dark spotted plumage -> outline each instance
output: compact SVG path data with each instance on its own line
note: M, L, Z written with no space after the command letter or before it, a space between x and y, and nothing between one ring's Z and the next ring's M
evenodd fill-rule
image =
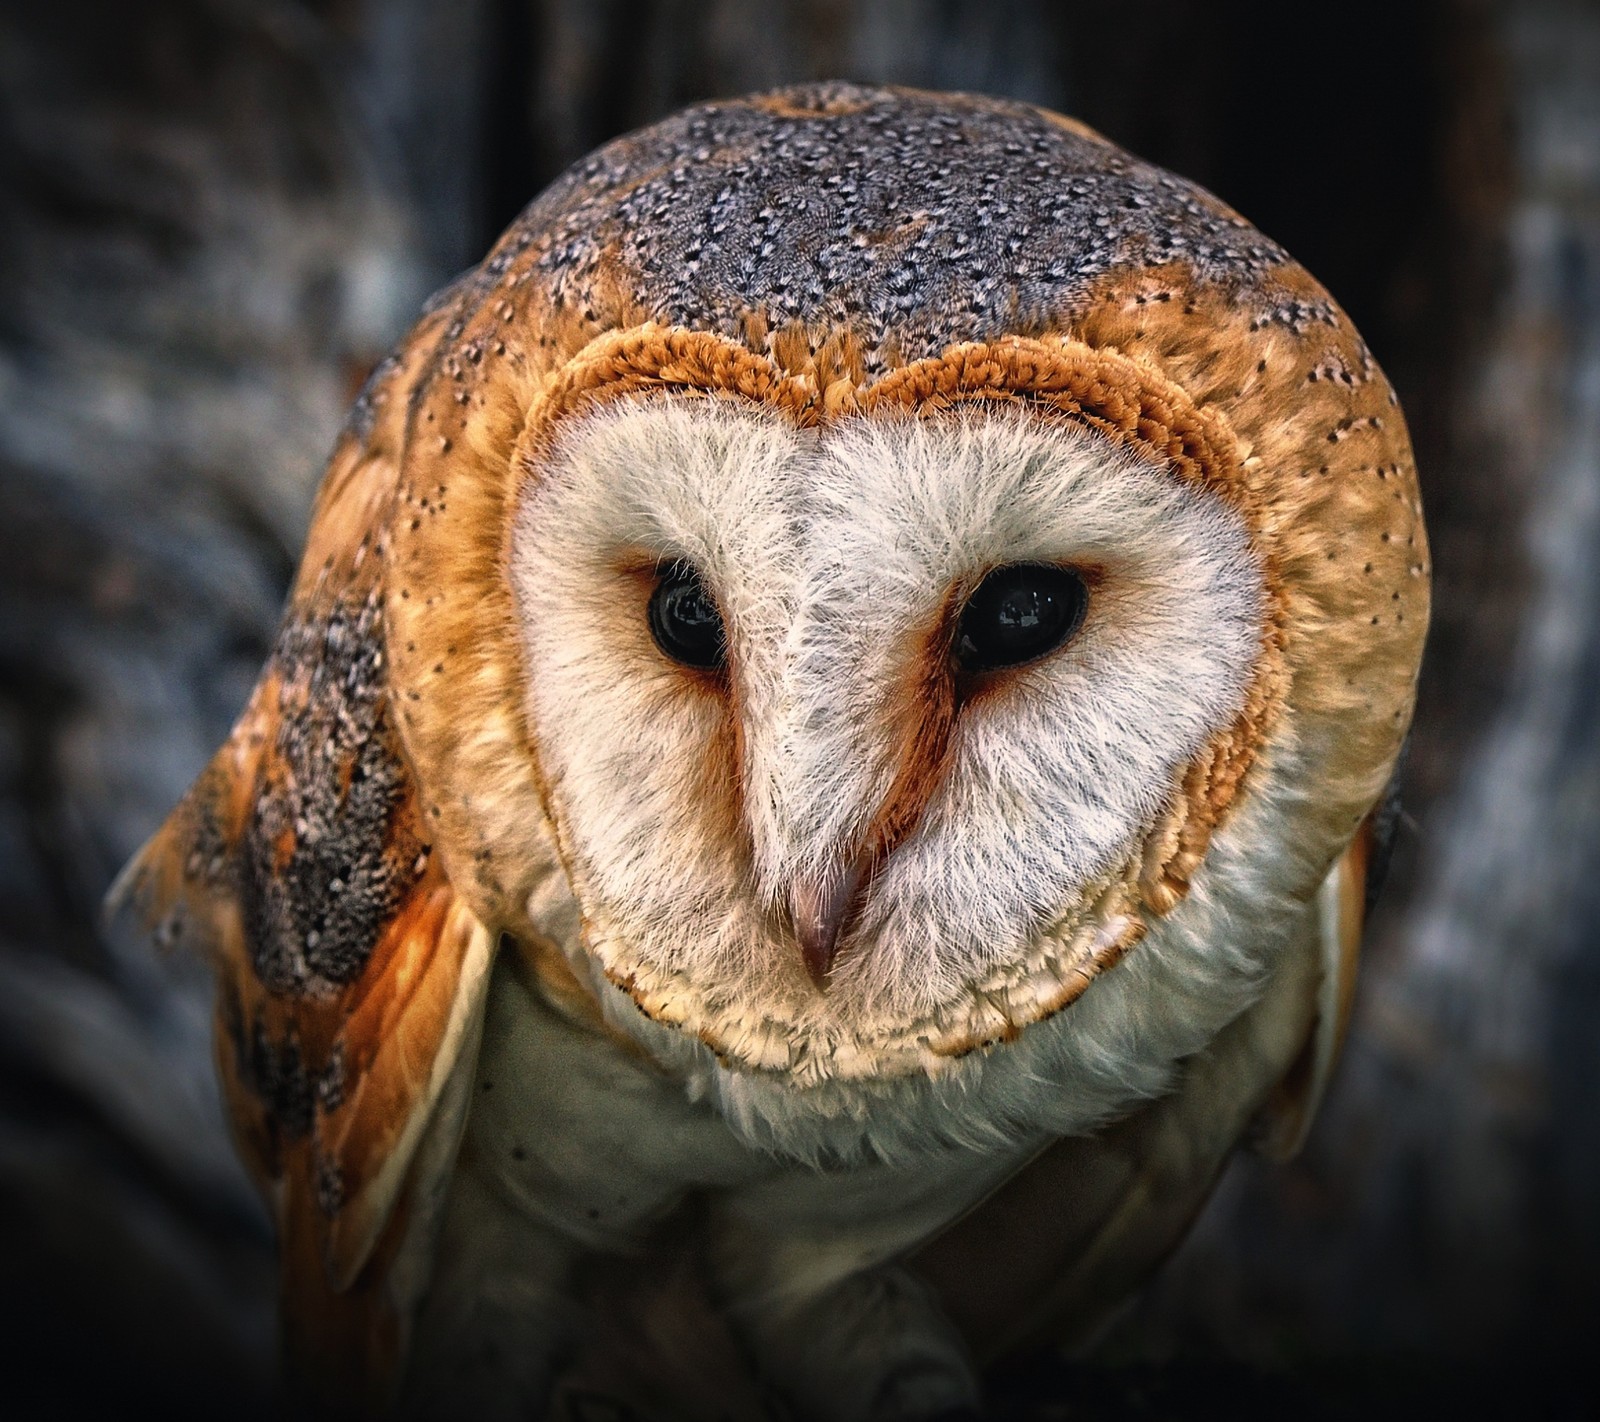
M298 1036L293 1030L276 1040L262 1019L256 1018L246 1039L235 1044L241 1054L237 1066L240 1077L263 1102L275 1131L288 1141L298 1140L310 1132L313 1114L313 1081L307 1071Z
M1199 278L1261 292L1264 276L1288 261L1283 251L1206 192L1029 106L996 100L834 84L790 89L764 99L702 105L607 145L569 170L525 212L479 278L490 284L531 241L536 269L563 300L597 302L595 275L607 268L642 299L636 318L736 335L753 311L775 329L789 322L852 329L862 340L866 373L935 354L951 343L1058 329L1095 278L1113 269L1184 263Z
M375 596L358 605L340 604L314 622L291 617L280 632L268 670L280 677L278 729L269 766L268 791L256 799L240 860L240 897L252 934L249 950L258 976L271 990L326 996L359 976L382 929L421 870L426 849L393 820L406 797L405 775L388 723L388 693L382 678L381 612Z

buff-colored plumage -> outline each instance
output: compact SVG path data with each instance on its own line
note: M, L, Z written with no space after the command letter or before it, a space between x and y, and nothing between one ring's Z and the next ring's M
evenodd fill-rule
M701 1288L768 1383L808 1416L919 1416L974 1401L971 1365L1034 1338L1083 1338L1170 1249L1245 1132L1284 1152L1302 1137L1336 1052L1353 980L1370 817L1406 734L1428 605L1428 562L1409 444L1393 392L1340 309L1289 257L1212 198L1054 115L990 100L826 86L694 110L606 148L551 187L375 373L335 450L278 644L234 735L137 863L131 883L219 965L218 1057L242 1148L278 1216L289 1353L308 1386L380 1407L538 1409L572 1341L585 1259L623 1254L646 1276L663 1237L694 1225ZM1052 557L1090 569L1090 620L1054 659L974 694L947 675L950 617L986 567ZM727 677L694 679L650 646L643 609L661 560L693 560L713 583L730 629ZM869 863L857 929L823 991L806 975L783 895L825 879L837 853Z

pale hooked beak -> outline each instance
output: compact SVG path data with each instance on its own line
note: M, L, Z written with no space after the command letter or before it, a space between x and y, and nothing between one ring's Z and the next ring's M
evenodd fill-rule
M803 959L809 974L819 988L825 987L837 953L839 939L856 906L868 866L864 856L823 876L796 880L790 891L790 906Z

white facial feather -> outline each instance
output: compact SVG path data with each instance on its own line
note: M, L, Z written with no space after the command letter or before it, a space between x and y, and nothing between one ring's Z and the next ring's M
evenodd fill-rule
M1260 580L1241 523L1217 503L1084 432L1013 415L977 415L947 424L912 420L853 422L828 441L805 469L811 513L796 619L802 651L783 668L784 707L751 727L753 784L779 786L784 811L770 827L752 815L764 873L781 879L840 835L849 816L870 816L885 787L860 773L883 755L876 730L910 631L931 621L952 586L970 586L995 565L1038 561L1099 568L1103 574L1082 629L1063 650L1024 670L1004 693L962 713L947 781L931 798L917 832L884 862L857 934L865 948L842 959L835 983L901 1016L927 1012L1035 936L1075 894L1127 853L1171 795L1172 778L1239 709L1258 652L1261 618Z
M975 987L1039 961L1054 925L1077 914L1094 883L1135 855L1189 762L1240 710L1260 650L1263 586L1242 519L1222 503L1089 432L1000 406L939 417L854 419L815 435L742 401L655 398L618 404L569 422L518 509L512 566L526 648L529 712L595 952L612 975L660 985L688 1033L646 1023L629 1003L617 1020L681 1061L706 1053L696 1033L706 1027L736 1062L709 1069L706 1085L748 1132L806 1149L772 1121L807 1114L788 1100L812 1088L812 1116L852 1116L850 1079L907 1072L884 1048L915 1043L918 1026L969 1011ZM914 830L881 864L825 994L806 975L782 907L790 884L835 863L882 808L902 747L887 729L921 643L947 603L999 565L1036 560L1096 569L1086 620L1071 642L960 712L948 763ZM641 559L693 564L715 596L727 626L733 709L742 735L736 824L711 812L707 775L731 753L726 708L653 645L637 577L620 569ZM1141 1006L1101 982L1065 1014L1089 1034L1035 1027L1036 1051L995 1054L1010 1069L1057 1074L1038 1053L1070 1034L1111 1096L1154 1092L1197 1021L1146 1028L1169 1009ZM1245 951L1225 966L1239 991L1205 991L1229 1014L1242 1006L1260 965ZM1163 954L1147 941L1107 978L1146 978ZM915 1088L972 1099L974 1065ZM1090 1120L1110 1111L1110 1096L1088 1090L1068 1114Z

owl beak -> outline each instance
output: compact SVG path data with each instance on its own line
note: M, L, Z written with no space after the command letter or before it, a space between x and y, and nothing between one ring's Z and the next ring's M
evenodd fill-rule
M818 988L825 988L836 956L840 937L855 908L866 873L866 860L858 860L822 876L797 880L791 888L790 901L796 934L807 971Z

